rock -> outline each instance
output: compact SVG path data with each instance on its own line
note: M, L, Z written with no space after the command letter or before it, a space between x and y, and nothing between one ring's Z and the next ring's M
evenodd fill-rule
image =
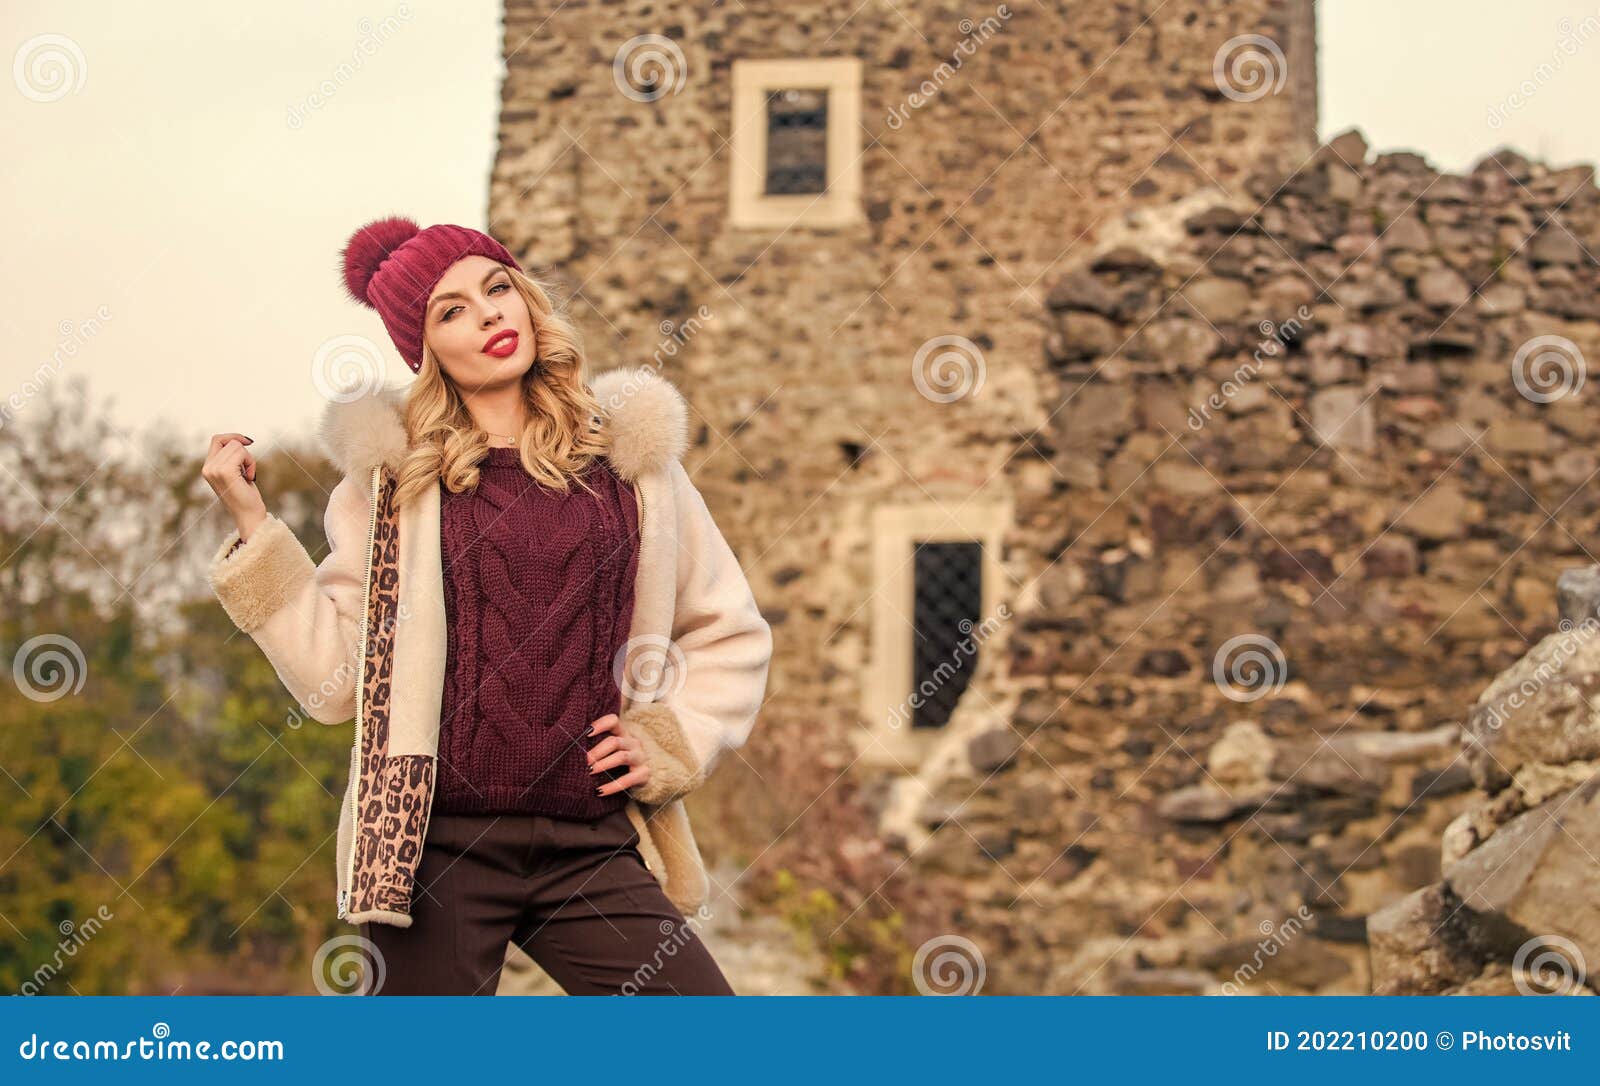
M1514 417L1497 420L1486 433L1484 440L1490 451L1499 456L1522 455L1542 455L1550 448L1551 432L1542 421Z
M1357 732L1341 731L1329 741L1329 745L1342 753L1351 753L1389 763L1411 762L1429 759L1452 758L1459 752L1462 732L1459 724L1447 723L1423 732Z
M1429 205L1469 203L1477 199L1476 190L1465 178L1448 174L1442 174L1418 198Z
M937 830L960 813L961 805L930 796L920 806L916 816L919 823L928 830Z
M1382 243L1387 250L1395 252L1425 252L1433 248L1433 240L1428 231L1417 216L1416 211L1408 211L1387 227L1382 236Z
M1583 260L1583 248L1569 229L1553 218L1537 235L1529 248L1529 255L1536 264L1551 264L1569 266L1579 265Z
M1317 391L1310 399L1310 421L1318 439L1324 443L1363 452L1371 451L1376 445L1376 430L1371 397L1359 388L1352 386L1338 386Z
M967 752L969 761L977 772L987 775L1009 766L1014 762L1021 748L1020 736L1008 726L986 730L968 741Z
M1080 449L1094 448L1123 432L1131 415L1134 395L1125 385L1089 382L1068 393L1070 397L1057 415L1060 446Z
M1424 771L1412 779L1411 802L1468 791L1474 787L1474 782L1469 768L1464 764L1457 763L1436 771Z
M1382 171L1392 171L1396 173L1419 175L1432 174L1434 170L1425 157L1414 152L1398 151L1381 154L1377 159L1377 167Z
M1408 300L1404 285L1398 278L1386 271L1381 270L1370 279L1340 286L1338 292L1341 303L1349 307L1353 307L1365 313L1392 308L1402 305Z
M1275 780L1286 781L1321 791L1360 796L1375 796L1388 780L1389 768L1383 761L1348 746L1341 750L1322 740L1281 741L1275 749L1269 775Z
M1591 196L1595 186L1596 170L1594 165L1581 163L1558 170L1552 170L1545 180L1548 190L1563 199L1580 188L1586 190L1585 194Z
M1524 764L1541 762L1555 765L1600 757L1600 717L1594 700L1600 692L1600 638L1595 630L1583 627L1549 634L1515 664L1494 679L1471 710L1466 723L1466 758L1480 787L1491 792L1499 791Z
M1325 150L1336 156L1336 160L1354 168L1359 168L1364 164L1368 153L1368 145L1358 128L1350 128L1339 134L1325 144Z
M1126 352L1132 359L1162 362L1165 367L1178 372L1199 369L1221 349L1223 343L1217 333L1202 321L1180 318L1153 320L1133 335Z
M1252 297L1251 287L1241 280L1216 277L1201 277L1184 286L1181 293L1195 311L1212 324L1219 325L1237 321L1249 307Z
M1520 767L1513 776L1512 787L1519 795L1523 807L1533 808L1584 783L1600 771L1600 763L1593 761L1581 761L1558 765L1551 765L1544 763L1527 763Z
M1074 309L1091 311L1109 317L1116 315L1118 298L1099 277L1081 272L1065 276L1051 289L1046 299L1047 306L1052 310Z
M1593 618L1600 622L1600 565L1564 570L1557 579L1557 598L1559 618L1575 627L1583 624L1585 620Z
M1145 969L1129 971L1120 975L1114 983L1116 995L1201 995L1210 994L1217 988L1217 984L1209 974L1195 970L1173 969Z
M1441 838L1440 860L1442 869L1447 868L1465 856L1480 843L1471 812L1463 812L1448 824Z
M1143 252L1130 246L1118 246L1096 257L1091 265L1091 270L1097 272L1139 272L1160 271L1160 264Z
M1561 286L1538 288L1530 298L1530 306L1536 310L1572 320L1589 320L1600 319L1600 299L1596 298L1594 291Z
M1161 817L1178 822L1201 823L1226 821L1236 813L1258 805L1245 798L1227 793L1208 784L1197 784L1179 789L1158 800L1156 810Z
M1532 165L1523 155L1509 148L1503 148L1481 159L1471 170L1472 175L1484 175L1495 181L1503 181L1507 178L1513 181L1524 183L1532 178Z
M1274 756L1274 742L1255 721L1246 720L1229 724L1207 755L1207 769L1211 776L1227 785L1257 785L1267 780Z
M1448 268L1435 268L1422 275L1416 283L1418 297L1424 304L1437 309L1455 309L1470 300L1471 288L1459 274Z
M1566 940L1577 947L1580 963L1600 961L1600 902L1594 893L1594 857L1600 848L1600 776L1595 776L1581 786L1517 817L1445 872L1445 882L1469 910L1497 918L1532 936Z
M1430 428L1424 436L1424 444L1432 452L1450 454L1458 453L1469 446L1471 434L1457 421L1453 419L1434 427Z
M1360 174L1340 165L1330 164L1326 167L1327 185L1327 193L1330 199L1347 204L1354 203L1360 196L1363 190L1363 183Z
M1260 938L1233 940L1207 950L1199 956L1199 964L1214 974L1228 977L1226 992L1230 994L1252 991L1271 995L1275 988L1290 987L1303 990L1315 990L1349 975L1350 965L1340 952L1311 937L1299 918L1292 917L1278 925L1265 920L1259 929L1264 933Z
M1404 508L1392 524L1394 528L1421 539L1435 541L1464 538L1468 527L1478 519L1477 507L1463 495L1457 482L1448 479L1435 484Z
M1367 927L1373 995L1439 994L1478 976L1488 955L1469 930L1469 918L1459 910L1459 901L1446 884L1439 883L1418 890L1368 916Z
M1046 340L1046 353L1052 363L1060 364L1109 355L1122 341L1121 334L1112 322L1094 313L1070 310L1065 312L1057 324L1055 334Z
M1380 578L1387 577L1402 578L1414 575L1418 569L1418 554L1415 542L1410 537L1391 533L1375 539L1362 556L1363 568L1368 577Z
M1169 493L1191 497L1204 497L1222 493L1222 488L1215 474L1190 461L1179 462L1170 457L1159 462L1152 473L1155 484Z
M1497 282L1486 287L1479 292L1477 307L1478 312L1486 316L1495 317L1512 315L1524 311L1527 303L1526 294L1523 289L1511 283Z
M1192 234L1214 231L1230 235L1244 227L1249 220L1247 213L1224 205L1218 205L1206 209L1184 220L1185 229Z
M982 828L973 835L978 848L984 855L993 860L998 861L1014 853L1018 834L1015 828L1010 827Z
M1392 330L1376 323L1354 323L1344 325L1331 331L1325 339L1329 349L1340 350L1357 357L1372 360L1389 360L1398 362L1406 358L1407 352L1407 342Z
M1189 673L1194 665L1187 653L1181 649L1167 647L1151 649L1141 657L1139 673L1143 675L1153 675L1170 678Z

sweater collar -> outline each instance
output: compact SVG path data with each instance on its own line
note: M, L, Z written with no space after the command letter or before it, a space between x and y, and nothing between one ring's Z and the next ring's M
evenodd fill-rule
M677 387L649 369L618 367L595 375L588 387L600 405L608 447L606 457L618 476L629 481L681 459L687 447L687 404ZM345 474L365 475L379 462L396 469L408 449L403 417L406 389L390 385L352 400L330 402L323 412L319 435L328 459Z

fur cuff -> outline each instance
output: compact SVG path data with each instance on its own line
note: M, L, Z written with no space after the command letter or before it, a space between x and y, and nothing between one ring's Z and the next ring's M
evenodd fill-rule
M704 783L706 775L699 765L679 723L670 709L658 703L639 703L620 715L624 731L641 739L651 774L647 783L628 789L628 793L641 804L660 805L680 797Z
M210 564L208 573L211 586L230 617L242 632L249 633L260 626L295 594L307 580L314 579L316 567L294 534L282 520L269 513L250 538L235 550L239 537L235 531L219 547Z
M369 924L385 924L400 928L410 928L414 919L408 914L392 910L374 909L347 914L346 921L354 925Z

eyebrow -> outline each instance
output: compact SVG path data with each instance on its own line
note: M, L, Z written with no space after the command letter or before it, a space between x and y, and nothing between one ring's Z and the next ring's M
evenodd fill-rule
M431 310L434 304L445 299L456 298L462 298L465 296L458 292L453 291L437 295L429 304L428 308ZM480 283L486 283L495 276L506 270L503 265L497 267L489 272Z

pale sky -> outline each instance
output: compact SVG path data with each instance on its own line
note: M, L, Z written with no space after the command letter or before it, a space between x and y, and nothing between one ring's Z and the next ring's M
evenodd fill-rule
M334 336L361 334L381 344L394 383L410 377L374 312L351 302L339 287L338 252L357 225L385 214L408 214L419 222L484 223L503 69L498 4L425 0L285 0L263 4L166 0L159 4L7 2L0 9L0 35L12 72L0 96L0 128L9 151L0 189L6 216L0 395L8 396L77 333L63 337L104 306L111 316L62 371L88 372L97 401L111 397L116 420L136 432L159 421L195 436L198 455L213 431L238 430L265 441L299 427L308 433L326 401L310 377L317 349ZM81 51L82 88L53 101L31 101L16 87L16 55L26 42L45 33L68 37ZM333 93L316 109L305 105L326 81ZM294 128L291 108L305 111Z
M1440 170L1464 172L1489 152L1505 145L1557 167L1600 161L1600 0L1319 0L1320 134L1324 139L1358 125L1374 150L1416 150Z
M373 312L352 305L337 287L337 252L356 225L384 214L483 225L502 74L499 4L459 0L310 0L240 4L171 0L158 5L8 0L0 14L0 39L12 61L12 78L0 95L0 127L8 150L0 188L5 210L5 261L0 262L0 396L9 397L70 346L62 374L89 373L94 393L130 431L153 426L193 435L197 455L215 430L243 430L262 443L312 425L325 401L310 376L318 347L337 336L362 335L380 344L393 382L410 378ZM1460 170L1503 143L1559 165L1600 160L1600 1L1526 0L1501 3L1430 0L1324 0L1320 19L1322 136L1359 125L1377 150L1418 150L1440 168ZM26 60L54 54L65 61L55 76L29 74ZM323 103L307 106L321 84L332 90Z

